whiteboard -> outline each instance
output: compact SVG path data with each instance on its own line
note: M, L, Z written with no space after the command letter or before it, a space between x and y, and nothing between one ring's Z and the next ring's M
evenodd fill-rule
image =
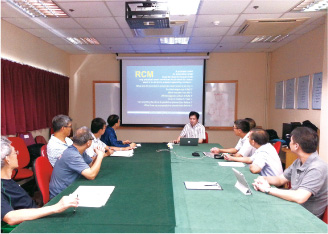
M94 99L94 103L93 108L94 106L94 118L98 117L103 118L106 122L109 115L113 114L120 115L120 83L116 82L94 81L93 83Z
M205 127L232 127L236 118L237 114L236 112L237 108L237 81L231 81L227 82L223 82L207 83L205 85Z

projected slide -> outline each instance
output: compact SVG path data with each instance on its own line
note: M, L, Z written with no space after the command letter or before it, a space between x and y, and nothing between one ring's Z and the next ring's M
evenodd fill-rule
M165 125L183 125L188 123L188 115L190 111L196 111L202 114L203 106L203 87L204 83L203 72L203 61L198 65L159 65L155 66L151 65L139 66L130 65L125 67L125 71L126 79L122 79L122 124Z

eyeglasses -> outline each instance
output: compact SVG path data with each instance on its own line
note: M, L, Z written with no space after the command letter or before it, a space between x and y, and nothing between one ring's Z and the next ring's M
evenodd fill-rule
M68 126L66 126L64 127L71 128L72 128L72 125Z
M233 129L240 129L238 128L233 126Z

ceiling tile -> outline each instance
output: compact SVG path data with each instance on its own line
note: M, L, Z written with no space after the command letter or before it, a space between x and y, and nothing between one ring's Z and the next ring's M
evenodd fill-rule
M192 36L198 36L211 37L220 36L225 35L225 34L229 29L229 27L217 27L213 28L194 28Z
M204 14L205 15L216 15L220 14L225 15L238 14L242 13L251 1L249 0L242 0L236 1L224 0L216 1L210 0L212 1L203 1L200 7L199 12L200 15Z
M58 45L72 45L72 43L71 43L64 38L56 37L42 37L41 39L51 44Z
M253 0L251 4L247 7L244 13L255 14L262 14L283 13L290 10L301 2L303 1L299 0L287 0L289 1L283 0L265 0L267 1L261 0ZM255 7L257 6L258 8Z
M111 38L102 38L98 37L96 38L100 44L107 45L120 45L129 44L129 42L125 37Z
M89 29L96 28L94 29L109 28L119 28L118 24L117 23L113 17L105 17L103 18L75 18L76 22L80 24L83 28Z
M155 44L155 45L159 43L158 40L159 42L159 38L128 38L129 43L133 45L134 44L147 44L145 45Z
M233 25L235 21L238 17L238 15L199 15L195 24L195 27L219 27L217 26L224 27L229 27ZM220 22L218 26L214 25L213 23L214 21L218 21Z
M62 37L93 37L89 32L84 29L59 29L57 30L58 32L61 36Z
M231 43L242 42L246 43L251 41L256 37L254 36L224 36L222 40L221 39L221 43Z
M217 42L216 44L189 44L188 47L188 51L189 49L194 50L202 50L211 51L217 46Z
M154 50L158 50L158 51L160 50L160 46L158 45L132 45L132 48L136 50L136 51L140 51L145 50L145 51Z
M189 40L189 44L209 44L218 43L222 38L222 36L217 36L219 37L193 37Z
M95 37L124 37L124 35L121 29L88 29L88 32Z
M27 15L16 8L9 3L5 2L1 2L1 17L26 17Z
M58 5L68 14L72 17L90 17L94 18L99 17L108 17L112 16L107 7L105 3L106 2L96 1L76 1L78 2L71 1L59 2L57 1Z
M124 16L125 18L125 1L114 1L112 2L106 2L106 4L113 16Z
M66 29L81 28L81 27L76 21L71 18L44 18L39 17L35 19L34 20L44 27L47 28Z
M24 30L32 34L37 37L53 37L57 35L53 33L47 29L26 29Z

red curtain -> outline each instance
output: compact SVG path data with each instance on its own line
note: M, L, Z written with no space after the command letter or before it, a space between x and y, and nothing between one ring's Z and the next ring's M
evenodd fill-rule
M41 129L44 128L51 127L51 121L53 117L59 114L63 114L68 115L69 105L69 78L65 76L60 75L25 65L20 64L3 59L1 59L1 135L10 135L15 134L18 132L23 132Z

